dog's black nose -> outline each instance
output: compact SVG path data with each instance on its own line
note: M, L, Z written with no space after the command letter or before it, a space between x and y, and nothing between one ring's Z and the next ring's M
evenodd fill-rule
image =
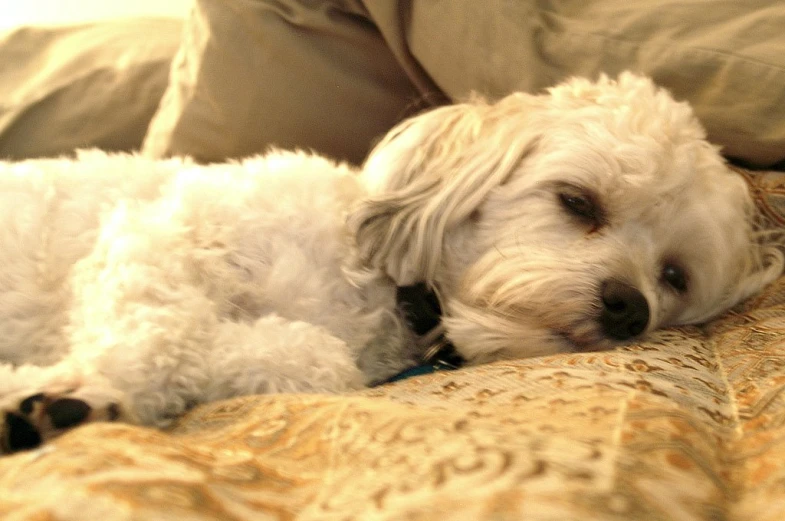
M644 295L634 287L625 283L613 280L604 282L601 292L602 310L600 316L600 323L604 333L607 337L617 340L626 340L638 335L644 331L649 321L650 312L648 303Z

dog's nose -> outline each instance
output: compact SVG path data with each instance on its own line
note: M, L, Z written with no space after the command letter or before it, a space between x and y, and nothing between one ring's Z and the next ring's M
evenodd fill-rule
M628 284L614 280L604 282L601 291L602 310L600 317L600 323L604 333L607 337L617 340L626 340L638 335L644 331L648 323L650 314L648 302L645 297L639 290Z

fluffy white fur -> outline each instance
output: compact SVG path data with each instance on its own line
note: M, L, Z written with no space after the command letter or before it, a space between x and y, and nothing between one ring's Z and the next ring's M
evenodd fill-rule
M752 203L743 180L728 169L688 107L643 78L626 73L617 80L572 80L540 95L513 94L492 105L482 100L437 109L402 123L380 142L360 171L310 154L277 151L241 162L203 166L184 160L153 161L138 156L83 152L77 158L0 163L0 360L0 404L6 412L25 415L44 440L61 432L47 417L46 405L62 396L81 399L93 408L89 420L111 417L137 422L161 426L196 403L259 392L342 392L388 377L417 358L415 342L396 312L395 287L425 281L441 297L446 334L469 363L578 350L603 349L663 326L705 321L754 293L783 272L782 253L760 241L751 225ZM608 307L632 304L647 310L642 323L611 336L600 318ZM20 401L43 392L42 406L19 413ZM608 297L609 281L641 297Z

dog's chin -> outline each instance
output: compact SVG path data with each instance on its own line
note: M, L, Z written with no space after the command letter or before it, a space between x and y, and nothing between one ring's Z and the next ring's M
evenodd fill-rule
M536 317L529 313L508 313L490 312L486 309L456 301L449 301L448 311L443 320L447 336L462 357L471 365L496 361L581 352L592 352L612 349L620 343L611 339L604 334L598 321L591 313L576 314L568 318L563 315L542 316Z
M565 346L564 352L592 352L607 351L613 349L619 345L619 342L612 340L597 332L584 332L578 333L574 331L555 330L551 333L560 339Z
M608 338L597 328L584 327L570 328L529 330L526 335L522 335L516 340L512 339L508 346L500 345L486 349L475 349L470 352L461 348L461 344L456 344L458 351L466 360L468 365L479 365L501 360L508 360L573 353L588 353L609 351L625 343Z

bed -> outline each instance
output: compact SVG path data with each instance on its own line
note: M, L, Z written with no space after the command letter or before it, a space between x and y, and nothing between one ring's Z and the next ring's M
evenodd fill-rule
M662 331L646 340L608 352L549 356L424 375L346 395L273 395L245 397L197 407L166 431L119 424L94 424L80 427L40 449L0 458L0 518L10 520L383 520L699 520L780 521L785 516L785 284L785 278L711 323ZM580 6L557 2L383 2L379 1L271 2L197 0L187 19L137 18L65 26L16 28L0 34L0 157L15 159L67 154L80 147L141 151L153 155L191 154L206 162L235 157L270 146L298 143L350 161L360 159L377 134L407 112L415 98L426 104L461 98L473 89L491 97L512 88L536 91L566 75L633 67L652 76L695 105L713 140L722 145L752 189L765 229L785 228L785 114L785 8L764 0L734 7L735 2L659 2L621 9L610 0ZM366 120L368 107L380 107L369 122L347 110L317 118L309 110L273 141L262 124L275 116L261 92L284 55L258 49L283 43L282 26L304 34L327 34L363 50L333 73L351 78L364 59L374 61L374 75L345 83L363 102L353 108ZM537 53L510 47L512 19L538 43ZM527 71L522 75L493 53L468 52L477 47L512 50L506 56ZM298 104L325 102L311 99L295 78L288 79ZM382 39L385 56L367 54ZM335 139L335 128L358 139Z

